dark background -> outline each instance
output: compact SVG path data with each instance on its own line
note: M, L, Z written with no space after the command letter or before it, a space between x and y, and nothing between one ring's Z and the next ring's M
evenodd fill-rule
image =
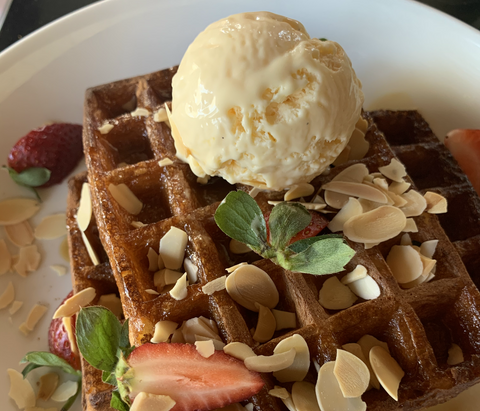
M13 0L3 26L0 32L0 52L7 47L38 28L62 16L87 5L100 1L101 0ZM467 23L480 30L480 0L419 0L419 2L429 5L445 12Z

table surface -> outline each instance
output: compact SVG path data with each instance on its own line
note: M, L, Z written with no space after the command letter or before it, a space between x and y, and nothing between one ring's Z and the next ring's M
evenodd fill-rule
M0 31L0 52L23 37L44 25L64 15L83 7L102 0L12 0L10 7ZM480 30L480 0L417 0L423 3L429 5L445 12L463 21Z

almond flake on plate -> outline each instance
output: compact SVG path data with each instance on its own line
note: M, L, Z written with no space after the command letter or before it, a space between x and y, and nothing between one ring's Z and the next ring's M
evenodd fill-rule
M22 301L14 300L10 308L9 309L9 313L10 315L14 315L23 305L23 303Z
M14 287L12 282L10 281L3 293L0 296L0 309L6 308L9 305L14 301L15 297L15 292Z
M39 210L40 206L37 200L22 198L15 198L11 199L4 200L0 202L0 225L11 225L20 223L30 218L36 214Z
M69 317L75 314L83 307L87 305L93 301L96 295L96 291L93 287L89 287L75 294L71 297L64 301L64 303L58 308L54 314L53 319L58 318L65 317Z
M78 388L78 383L74 381L66 381L57 388L54 393L51 397L52 400L56 402L64 402L66 401L76 393Z
M67 273L67 269L65 266L61 265L51 265L50 268L55 271L58 275L58 276L62 276L66 274Z
M34 306L29 313L26 320L24 324L29 331L33 331L35 327L39 321L44 315L48 309L45 305L35 304Z
M43 218L39 225L35 229L35 238L39 239L43 239L47 240L61 237L67 233L66 224L66 215L63 213L53 215Z
M39 389L38 388L37 398L44 401L48 401L51 397L55 391L58 385L59 379L58 374L54 372L50 372L41 376L38 383Z
M12 258L10 253L5 242L5 240L1 239L0 240L0 275L7 273L10 269L12 265Z
M33 231L28 221L23 221L23 222L16 224L5 226L5 231L10 241L15 245L19 247L23 247L29 245L33 242L34 238Z
M23 409L27 407L34 407L36 402L35 398L35 394L33 389L28 379L24 378L21 373L13 369L9 369L7 370L10 380L10 386L9 397L13 399L19 409Z

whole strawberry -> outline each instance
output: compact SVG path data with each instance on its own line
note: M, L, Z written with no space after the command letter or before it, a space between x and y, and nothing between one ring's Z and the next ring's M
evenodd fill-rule
M24 174L28 169L41 170L45 169L50 172L43 173L43 180L40 180L41 184L28 184L23 181L19 182L16 178L13 179L23 185L38 187L47 187L59 183L72 171L83 156L82 137L82 125L62 123L55 124L47 125L31 131L17 142L12 149L8 157L8 164L9 168L14 170L12 177L17 173Z

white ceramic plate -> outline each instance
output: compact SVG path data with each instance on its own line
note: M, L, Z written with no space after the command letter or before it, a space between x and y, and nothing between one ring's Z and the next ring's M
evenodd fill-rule
M312 36L336 40L346 49L363 84L366 97L365 108L417 108L423 113L440 137L453 128L480 128L480 32L448 16L413 1L403 0L341 0L333 1L307 0L285 1L263 0L230 1L222 0L135 0L110 0L93 5L53 23L23 39L0 55L0 164L6 163L7 154L16 140L32 129L48 121L81 122L84 91L88 87L158 70L178 63L188 45L205 26L218 19L242 11L268 10L300 20ZM0 293L11 280L16 288L16 299L24 301L24 306L9 320L8 310L0 310L0 402L2 410L13 411L17 408L7 396L9 385L5 368L22 369L18 362L27 351L47 349L47 328L55 308L71 288L69 276L59 277L48 267L53 264L67 265L58 252L61 240L37 241L44 259L39 270L25 279L11 273L0 276ZM63 211L65 207L66 189L64 185L40 192L44 201L41 211L33 220L33 226L44 216ZM34 332L26 339L17 329L37 301L48 304L49 310ZM474 411L480 398L480 388L474 388L454 401L435 410ZM16 196L29 196L28 192L16 186L2 170L0 174L0 199ZM74 411L81 410L78 402Z

